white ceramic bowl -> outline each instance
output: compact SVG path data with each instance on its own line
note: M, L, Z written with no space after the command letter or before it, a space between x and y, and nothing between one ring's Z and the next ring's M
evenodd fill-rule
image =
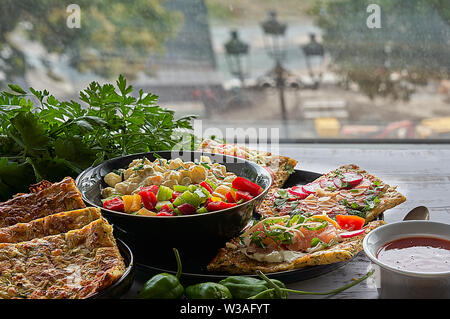
M429 221L420 221L412 220L386 224L370 232L364 239L363 244L363 248L375 269L375 279L379 290L380 298L387 298L394 299L401 298L412 299L419 298L423 299L427 298L450 298L450 271L442 272L418 272L402 270L396 268L382 262L377 258L377 251L384 245L394 240L407 237L435 237L450 240L450 224L441 223Z

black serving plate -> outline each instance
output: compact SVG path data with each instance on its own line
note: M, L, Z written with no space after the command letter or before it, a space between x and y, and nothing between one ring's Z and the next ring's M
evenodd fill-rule
M135 277L135 272L134 257L132 252L130 248L120 239L116 239L119 250L123 258L125 263L126 269L123 275L114 283L110 286L89 297L88 299L117 299L125 295L128 291L132 285Z
M219 281L231 275L227 273L210 272L206 268L207 264L212 260L217 253L217 249L204 249L200 244L197 251L193 253L191 251L184 253L182 249L180 250L180 256L183 266L182 279L183 283L189 284L198 282L211 281ZM140 272L148 273L148 279L153 274L163 272L176 273L176 264L174 254L169 248L164 251L152 251L152 249L144 249L138 246L133 248L134 253L138 256L137 266ZM291 270L272 273L267 274L268 277L288 283L309 279L332 271L346 264L349 261L345 261L331 264L312 266ZM322 175L314 172L300 170L296 170L288 179L283 187L290 187L298 185L303 185L313 181ZM248 275L252 277L257 275Z

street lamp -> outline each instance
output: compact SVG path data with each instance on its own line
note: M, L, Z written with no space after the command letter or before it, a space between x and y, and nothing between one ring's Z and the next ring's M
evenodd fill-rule
M284 93L286 78L288 71L282 67L282 62L286 56L285 44L284 44L287 25L280 22L277 19L275 11L269 11L269 18L261 24L265 36L264 39L264 45L269 55L275 62L275 66L269 74L275 79L275 84L279 91L280 105L281 109L282 119L285 123L287 120L287 116Z
M323 72L320 68L323 64L324 60L324 49L323 45L317 42L316 37L314 33L310 33L310 38L309 42L305 45L301 46L302 51L305 56L305 59L309 74L313 82L312 89L317 89L322 79ZM319 66L319 68L317 71L317 66Z
M275 11L270 11L268 19L261 24L263 31L265 35L264 40L264 45L267 51L269 56L276 61L280 62L285 59L286 54L285 47L285 34L287 25L282 23L277 20L277 15Z
M238 36L238 33L235 29L230 32L231 37L229 41L225 43L226 59L231 74L237 77L240 81L242 86L244 86L244 79L248 72L248 62L246 59L249 49L249 45L240 40Z

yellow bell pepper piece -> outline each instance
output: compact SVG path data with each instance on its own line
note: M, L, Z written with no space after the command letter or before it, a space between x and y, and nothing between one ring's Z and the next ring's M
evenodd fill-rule
M141 198L139 194L134 194L132 195L124 195L122 198L122 199L124 203L124 208L125 212L129 213L130 212L135 212L141 209L142 205L141 204Z
M226 194L230 192L232 189L229 187L225 185L219 185L214 191L212 195L213 197L217 197L221 198L222 201L226 201Z
M313 215L312 217L315 219L319 219L327 221L334 225L335 227L339 229L342 228L337 224L338 223L324 214L322 215Z
M149 210L144 207L142 208L136 213L137 215L146 216L156 216L157 214L158 213Z
M211 201L215 202L218 201L223 201L221 198L213 196L212 198L211 196Z

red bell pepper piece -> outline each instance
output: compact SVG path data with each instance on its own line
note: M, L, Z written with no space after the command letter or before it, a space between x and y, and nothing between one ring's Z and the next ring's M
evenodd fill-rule
M242 177L237 177L233 180L232 184L232 188L243 191L249 192L252 196L256 196L260 194L262 192L262 188L258 185Z
M177 207L183 215L191 215L196 213L196 208L192 205L188 203L183 203L185 204L182 204Z
M169 212L161 211L155 216L174 216L174 214Z
M214 192L213 188L205 181L202 181L200 184L200 186L204 187L207 190L212 194Z
M140 191L150 191L154 193L156 195L157 195L159 188L159 186L157 185L149 185L151 186L142 187L141 186Z
M177 191L173 191L172 194L172 198L169 200L172 202L180 195L183 193Z
M150 190L141 189L141 190L139 193L140 197L141 195L141 200L145 208L149 210L153 210L155 207L157 203L157 198L154 192Z
M238 201L242 199L245 201L247 201L251 200L254 196L250 195L250 193L245 191L241 191L239 189L236 193L236 201Z
M173 210L166 204L167 205L163 205L160 210L158 214L156 215L159 216L174 216Z
M230 203L235 203L236 201L233 196L232 193L233 192L228 192L226 195L226 200Z
M213 202L212 201L211 197L207 199L204 204L204 207L207 207L209 203Z
M207 210L210 211L217 211L225 209L236 206L238 204L234 203L229 203L221 201L216 201L218 202L210 202L206 207Z
M119 197L117 197L112 199L111 199L104 202L103 205L104 208L107 209L120 212L124 212L124 204L123 200Z

